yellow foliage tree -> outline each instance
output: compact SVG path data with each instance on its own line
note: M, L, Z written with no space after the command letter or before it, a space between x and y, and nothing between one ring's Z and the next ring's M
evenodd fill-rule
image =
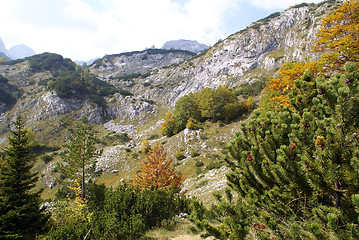
M197 130L198 128L198 124L197 120L191 117L189 117L187 122L186 124L186 128L194 130Z
M148 152L146 155L146 161L142 162L139 168L140 170L137 174L135 180L135 185L142 188L154 186L156 189L173 187L176 188L180 186L184 179L181 173L176 171L174 167L170 167L173 159L166 161L166 152L163 147L163 146L158 143L156 143Z
M322 20L321 29L317 32L318 39L314 47L314 51L322 52L321 61L327 69L339 70L342 65L347 61L358 62L359 58L359 0L347 0L335 10L332 13Z
M174 135L175 133L176 128L174 116L173 116L172 112L168 111L165 117L164 116L164 121L161 125L161 130L163 135L165 135L169 137Z
M69 225L75 226L81 224L83 224L90 221L91 215L86 206L86 201L82 199L82 192L81 188L77 182L77 180L74 180L76 187L68 187L75 193L75 197L76 198L72 199L68 196L66 201L61 201L57 202L56 207L51 212L51 216L50 221L53 226L58 228L59 227Z
M318 74L319 70L319 66L318 62L299 62L295 63L291 62L287 62L289 63L284 63L281 67L279 71L279 77L272 79L271 78L264 89L266 93L266 97L262 100L261 105L262 108L277 108L280 106L290 106L288 94L290 90L294 85L294 81L300 79L306 70L308 70L313 74Z
M145 141L142 141L142 152L146 154L150 149L150 145L148 141L147 140L143 140Z
M323 75L329 71L339 71L346 61L358 62L359 58L359 0L346 0L343 4L322 20L321 27L317 34L318 39L315 43L312 51L322 53L319 60L315 62L286 63L281 67L278 77L270 80L265 88L266 97L262 98L261 104L261 108L272 110L281 106L290 106L288 95L289 90L294 86L294 81L299 80L306 70L309 70L311 74L314 78L319 75Z

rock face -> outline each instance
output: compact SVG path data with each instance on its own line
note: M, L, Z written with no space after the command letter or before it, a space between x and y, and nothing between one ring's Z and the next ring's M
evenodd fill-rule
M164 66L168 66L173 64L177 64L187 59L191 58L194 54L187 51L175 50L153 49L149 49L144 51L138 52L131 52L105 56L104 58L96 60L90 67L92 73L93 73L103 80L107 80L125 76L129 76L133 75L138 77L142 74L147 74L153 70Z
M162 47L162 49L166 49L169 50L173 49L184 50L196 53L198 53L208 48L208 46L204 44L199 43L196 41L189 40L185 40L181 39L182 40L172 40L165 43Z
M281 13L276 13L254 23L245 29L230 36L226 39L218 43L207 51L170 68L162 68L152 72L149 76L132 79L132 84L128 89L135 94L140 94L147 98L173 108L177 100L188 93L198 91L206 87L215 88L221 85L227 85L231 87L235 87L245 83L259 80L266 81L273 75L284 62L291 61L300 61L306 58L312 59L318 57L311 52L311 46L315 40L315 34L322 18L334 8L336 4L326 2L319 4L302 4L288 9ZM102 79L106 79L106 75L101 75Z

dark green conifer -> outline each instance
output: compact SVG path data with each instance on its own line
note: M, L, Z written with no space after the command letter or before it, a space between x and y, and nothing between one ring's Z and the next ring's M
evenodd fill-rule
M21 117L18 117L14 123L14 130L11 130L11 135L8 139L9 143L9 147L5 151L6 155L0 165L0 239L32 239L44 229L45 224L49 217L43 213L44 209L40 209L41 202L40 199L40 191L33 191L37 180L36 173L31 172L34 158L30 148L26 130L23 121Z

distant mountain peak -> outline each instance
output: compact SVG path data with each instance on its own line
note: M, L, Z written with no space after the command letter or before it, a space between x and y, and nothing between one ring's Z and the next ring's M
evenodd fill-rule
M32 56L36 54L34 50L24 44L19 44L14 46L9 49L7 49L4 43L0 37L0 53L3 53L2 56L7 58L7 60L13 60L28 57Z
M162 46L162 49L166 49L168 50L173 49L184 50L196 53L200 52L203 50L208 48L208 46L204 44L198 42L194 40L187 40L182 39L178 40L174 40L168 41Z
M23 58L35 55L36 54L34 50L24 44L18 44L20 45L16 45L10 48L8 51L11 56L16 59Z

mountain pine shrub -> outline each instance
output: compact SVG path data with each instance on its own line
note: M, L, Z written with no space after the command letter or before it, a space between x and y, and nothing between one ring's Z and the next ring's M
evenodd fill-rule
M219 239L243 239L247 237L266 239L324 239L328 238L345 239L357 239L359 235L358 227L359 221L358 206L359 172L359 134L358 130L359 118L359 75L356 64L346 63L344 74L336 74L329 79L319 78L312 80L309 72L304 73L303 77L296 81L289 95L292 108L284 108L276 113L268 112L261 114L258 110L251 119L242 125L234 140L229 145L229 154L226 160L231 170L227 176L229 188L239 196L235 201L228 193L226 198L218 196L219 204L213 207L216 218L221 224L216 228L203 218L197 225Z

